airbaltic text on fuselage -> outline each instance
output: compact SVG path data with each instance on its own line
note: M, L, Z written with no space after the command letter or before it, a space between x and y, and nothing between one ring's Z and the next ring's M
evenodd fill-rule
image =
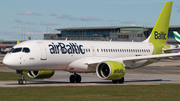
M48 45L50 48L50 53L53 54L85 54L85 53L82 48L83 48L83 45L79 45L75 43L71 43L67 44L61 43L56 44L53 43Z
M156 31L154 31L155 39L161 39L166 40L166 33L164 32L159 33Z

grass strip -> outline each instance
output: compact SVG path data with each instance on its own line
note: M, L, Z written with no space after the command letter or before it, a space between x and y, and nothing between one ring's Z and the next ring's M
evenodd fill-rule
M165 84L161 85L135 85L105 86L68 86L48 87L26 87L6 88L0 88L0 97L2 101L52 101L102 101L179 101L180 99L180 85L172 84Z
M21 77L18 77L21 75L19 74L8 72L0 72L0 81L4 81L15 80L21 79ZM25 79L28 80L35 80L33 79L32 79L26 75L25 74Z

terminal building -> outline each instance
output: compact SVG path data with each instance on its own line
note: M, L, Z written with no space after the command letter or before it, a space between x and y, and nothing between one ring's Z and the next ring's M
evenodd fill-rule
M130 26L127 26L123 27L95 27L77 28L65 28L55 29L61 32L58 34L44 34L44 40L80 40L97 40L106 41L110 40L115 41L142 41L146 39L150 34L153 28L154 27L148 27ZM174 37L173 32L174 31L178 31L180 34L180 26L170 26L169 29L168 34L168 38L167 40L169 44L177 44Z

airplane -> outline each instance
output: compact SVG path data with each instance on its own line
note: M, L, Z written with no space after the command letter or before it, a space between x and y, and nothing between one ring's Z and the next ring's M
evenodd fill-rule
M166 50L171 50L171 46L166 43L167 38L172 6L173 2L168 0L165 4L155 25L149 37L145 40L141 42L127 42L105 41L85 41L63 40L31 40L19 43L12 48L5 56L3 60L3 64L8 67L16 70L16 73L21 74L21 79L17 80L20 85L26 85L25 74L32 78L48 78L52 77L56 70L60 70L69 72L74 74L69 77L71 83L81 83L81 77L78 73L96 73L99 78L105 80L112 80L113 83L124 83L124 77L127 68L129 69L133 69L145 66L154 62L157 62L162 59L167 57L171 57L180 56L179 53L165 53Z
M165 43L170 45L170 48L166 49L168 48L162 50L166 53L171 53L176 52L174 53L179 53L180 49L180 36L178 32L177 31L173 31L173 33L175 37L175 39L177 43L177 45L171 45L167 42ZM176 58L177 58L177 57L176 56Z
M175 37L177 43L178 43L177 47L180 47L180 36L178 32L177 31L173 31L173 33Z

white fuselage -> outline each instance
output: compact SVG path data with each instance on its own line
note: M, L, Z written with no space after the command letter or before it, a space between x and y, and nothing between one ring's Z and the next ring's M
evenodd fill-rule
M33 40L29 41L26 41L18 44L13 47L13 49L20 48L22 48L22 50L17 52L13 52L7 53L3 60L3 63L10 68L18 70L61 70L70 71L68 67L70 64L79 59L90 57L97 59L100 58L121 58L126 57L151 55L153 51L153 45L149 43L141 42L120 42L100 41L63 41L59 40L57 41L51 40L53 41L39 40ZM90 69L82 67L83 68L79 67L79 70L82 71L86 72L91 71L91 72L95 71L95 67L94 69ZM25 48L29 48L30 52L23 52ZM73 67L74 69L75 67L77 72L78 71L78 65Z

